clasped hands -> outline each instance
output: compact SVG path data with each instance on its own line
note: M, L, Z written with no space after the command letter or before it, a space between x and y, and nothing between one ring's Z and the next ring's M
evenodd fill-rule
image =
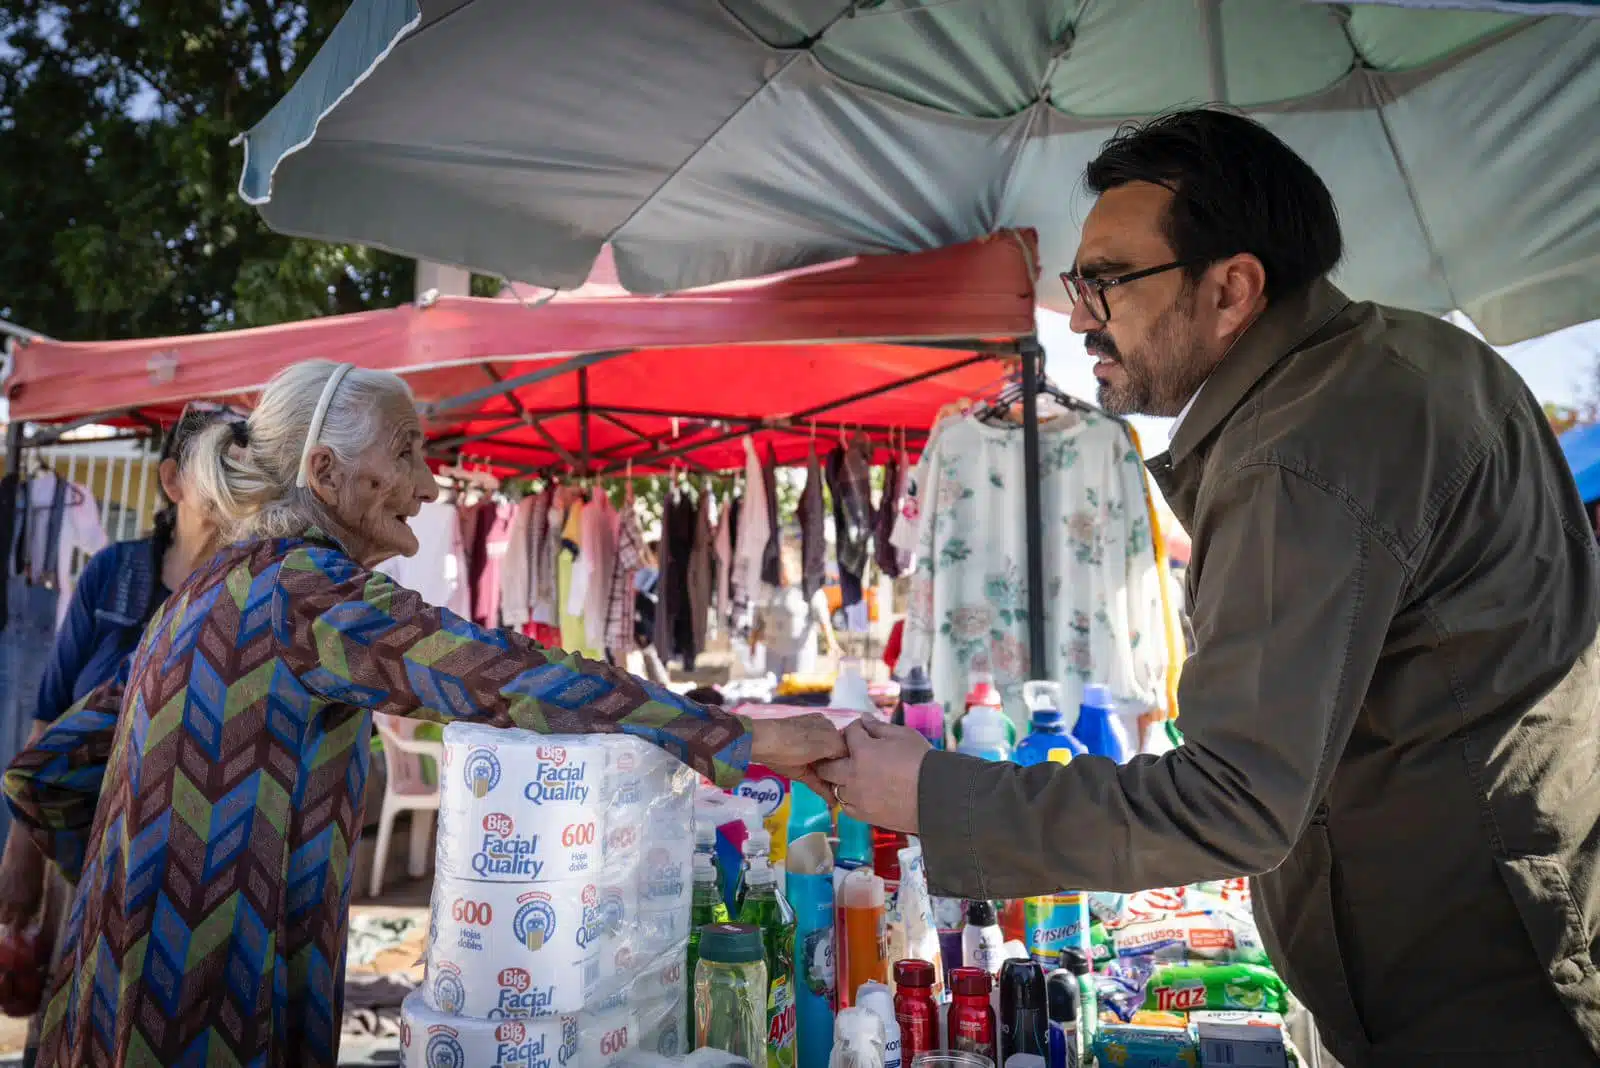
M791 779L801 781L854 818L873 826L913 834L918 833L918 784L922 763L932 746L915 730L891 725L868 713L840 733L825 716L813 714L778 720L756 720L752 737L752 759Z

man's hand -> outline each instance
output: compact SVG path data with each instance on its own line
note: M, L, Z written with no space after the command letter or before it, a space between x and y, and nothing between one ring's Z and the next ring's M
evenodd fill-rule
M819 714L814 713L785 718L754 720L752 727L752 762L763 764L789 779L803 782L826 800L832 794L816 776L813 766L819 761L843 757L847 752L843 737L830 720Z
M893 726L866 714L843 733L849 756L820 763L816 770L828 788L822 792L823 799L840 804L851 817L876 827L913 834L918 833L918 785L922 761L932 747L923 736L911 728Z

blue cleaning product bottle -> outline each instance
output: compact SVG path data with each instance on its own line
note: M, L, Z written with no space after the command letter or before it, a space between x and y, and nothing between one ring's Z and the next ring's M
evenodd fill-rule
M838 866L850 868L861 867L872 868L874 856L872 836L872 829L869 825L850 816L842 808L837 816Z
M1121 763L1127 756L1116 720L1115 703L1108 688L1097 683L1084 686L1078 719L1072 733L1090 755L1105 757Z
M1018 764L1026 766L1048 762L1052 751L1066 748L1073 756L1084 754L1084 746L1069 733L1061 707L1061 687L1056 682L1034 681L1024 685L1024 699L1030 710L1030 732L1017 746L1014 759Z

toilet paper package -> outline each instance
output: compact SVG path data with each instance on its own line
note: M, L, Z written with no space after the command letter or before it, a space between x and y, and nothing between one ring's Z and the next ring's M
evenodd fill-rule
M551 1068L605 1068L625 1052L660 1054L687 1044L686 950L689 932L696 776L671 757L628 735L552 736L453 723L444 731L443 791L426 974L417 1005L432 1015L437 1048L450 1052L451 1043L506 1044L507 1063L537 1065L541 1056L553 1057ZM553 1022L570 1018L601 1035L575 1052ZM497 1038L491 1024L528 1020L525 1031L508 1028Z
M578 1011L586 1006L598 980L602 940L627 921L626 915L608 915L601 886L585 881L523 885L463 881L440 876L435 879L433 919L437 934L426 951L429 1007L442 1011L489 1018L534 1016Z
M591 875L604 868L610 778L607 764L615 756L599 736L542 736L526 732L455 723L444 729L438 859L439 872L456 878L521 883L565 880Z
M644 1035L636 1015L627 1009L591 1014L568 1014L532 1019L479 1020L432 1011L415 991L403 1001L400 1031L401 1064L407 1068L581 1068L610 1068L638 1050Z

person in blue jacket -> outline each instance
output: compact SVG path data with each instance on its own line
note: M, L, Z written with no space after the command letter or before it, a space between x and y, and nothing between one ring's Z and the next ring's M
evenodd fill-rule
M79 578L40 687L31 742L79 699L113 677L135 650L149 620L171 592L214 553L215 524L186 489L187 448L201 430L219 420L241 421L243 417L217 405L191 404L163 443L158 470L161 491L166 503L156 517L150 537L113 544L90 559ZM41 929L52 938L51 969L55 967L71 937L69 919L74 890L14 822L0 859L0 923L26 926L45 904ZM37 1013L30 1025L23 1065L31 1067L40 1020Z

